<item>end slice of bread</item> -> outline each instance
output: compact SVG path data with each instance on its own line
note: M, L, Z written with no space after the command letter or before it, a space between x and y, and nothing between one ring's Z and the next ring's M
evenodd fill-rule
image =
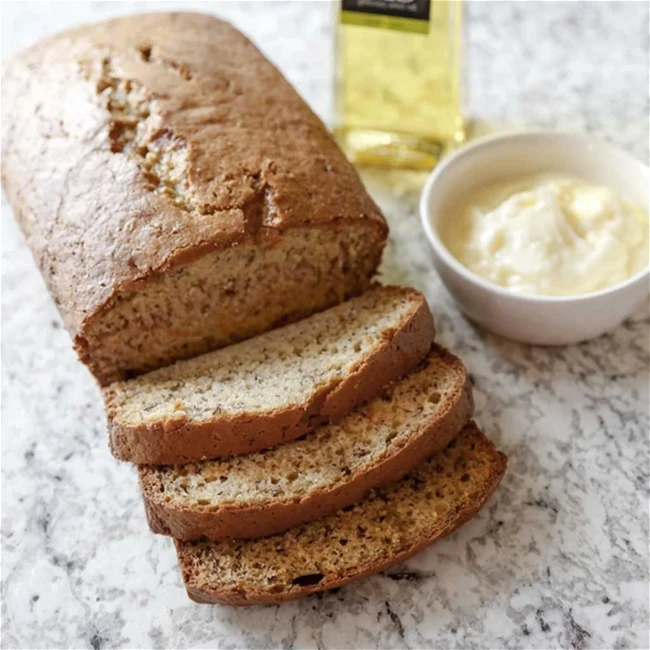
M140 469L140 482L151 530L183 540L191 540L204 536L211 539L259 537L278 533L308 521L325 516L359 500L370 489L400 478L431 454L444 448L472 416L473 405L466 371L461 361L435 345L430 354L413 373L384 389L379 396L332 424L323 425L302 439L267 451L216 461L208 461L180 466L145 466Z
M412 289L377 286L357 298L298 322L251 339L150 373L129 381L114 383L104 391L112 452L117 458L140 464L176 464L254 452L296 439L321 423L338 419L357 405L375 396L383 386L411 371L430 350L435 334L433 319L423 296Z
M369 493L365 499L334 514L279 535L253 540L237 540L184 542L176 541L180 569L190 598L198 602L237 605L276 603L337 587L364 576L384 570L407 559L437 539L450 533L479 510L499 483L506 469L507 459L478 429L474 423L469 423L445 450L433 456L400 481Z

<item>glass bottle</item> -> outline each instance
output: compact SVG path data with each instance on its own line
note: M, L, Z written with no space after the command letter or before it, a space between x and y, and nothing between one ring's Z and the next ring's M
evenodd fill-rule
M460 51L462 6L460 0L342 0L338 6L336 36L335 135L348 156L354 163L394 167L431 169L447 149L463 142L465 137L464 123L460 111Z

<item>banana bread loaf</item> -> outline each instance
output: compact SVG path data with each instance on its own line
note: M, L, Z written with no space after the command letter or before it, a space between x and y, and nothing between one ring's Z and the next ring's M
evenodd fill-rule
M2 70L2 176L11 204L81 357L101 384L129 377L245 338L328 307L365 290L379 262L388 230L383 218L326 129L277 70L244 36L226 23L204 14L158 13L118 19L69 31L45 40L9 60Z

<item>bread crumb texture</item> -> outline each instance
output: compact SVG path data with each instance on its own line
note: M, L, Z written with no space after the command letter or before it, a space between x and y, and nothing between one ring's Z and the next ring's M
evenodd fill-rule
M344 228L295 229L284 233L278 240L261 240L257 244L245 243L233 248L211 253L197 261L156 277L140 290L121 293L111 305L106 317L93 320L87 327L84 339L84 352L93 367L99 371L104 384L117 379L134 376L256 335L339 303L367 289L377 258L376 252L365 228L356 223Z
M200 423L216 418L247 414L253 416L308 403L320 391L334 386L366 361L373 352L403 321L423 304L423 296L411 290L388 287L376 287L359 297L307 319L226 348L181 362L128 381L113 384L104 392L110 420L120 425L148 425L182 419Z
M247 508L271 505L280 501L297 502L320 491L332 491L394 455L416 438L435 421L445 423L445 417L463 397L467 375L461 362L437 347L415 372L385 389L380 396L347 415L337 423L325 425L302 439L267 451L235 457L220 461L207 461L176 466L143 467L139 472L147 498L175 507L209 512L237 504Z
M373 490L363 500L332 515L290 530L283 534L252 540L177 542L180 567L188 590L195 598L244 604L247 599L261 601L330 588L355 577L384 568L452 530L470 516L484 503L503 475L508 459L470 422L444 451L436 454L401 480L387 487Z

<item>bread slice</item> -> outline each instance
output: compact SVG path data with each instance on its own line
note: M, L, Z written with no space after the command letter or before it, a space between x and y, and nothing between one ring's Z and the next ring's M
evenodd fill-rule
M478 511L499 483L506 469L507 459L478 429L474 423L469 423L446 449L433 456L400 481L373 491L362 501L327 517L291 530L283 534L254 540L176 542L180 567L189 597L197 602L247 605L282 602L336 587L404 561L437 539L450 533Z
M322 426L304 438L268 451L217 461L208 461L180 466L144 467L140 469L140 482L151 530L183 540L191 540L204 536L217 541L226 537L247 538L270 535L329 514L360 499L370 489L402 477L429 455L444 448L470 418L473 405L466 372L460 360L435 345L433 351L415 372L386 388L381 395L346 416L337 423Z
M373 397L387 384L412 370L430 350L435 334L433 319L423 296L412 289L376 286L361 296L304 320L223 349L158 370L129 381L114 383L104 391L112 452L117 458L141 464L175 464L253 452L293 440L325 421L337 420L360 403Z

